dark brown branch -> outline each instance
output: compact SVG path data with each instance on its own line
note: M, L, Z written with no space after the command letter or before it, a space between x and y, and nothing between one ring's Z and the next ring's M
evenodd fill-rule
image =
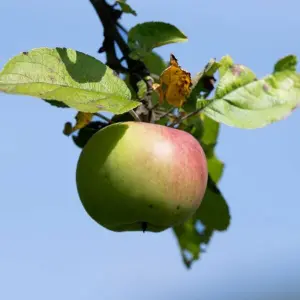
M104 28L104 39L103 44L99 51L100 52L105 52L107 59L107 65L118 72L122 72L127 71L129 74L130 83L135 91L138 91L137 83L141 80L145 80L147 85L147 93L144 99L141 100L142 103L136 112L142 121L149 122L153 119L151 95L152 93L152 81L146 80L144 79L151 74L143 62L138 60L134 60L129 57L130 49L126 42L123 38L118 29L120 26L118 21L121 16L122 12L113 6L108 4L105 0L90 0ZM117 44L123 55L123 57L127 64L128 70L121 65L121 60L117 58L115 44Z

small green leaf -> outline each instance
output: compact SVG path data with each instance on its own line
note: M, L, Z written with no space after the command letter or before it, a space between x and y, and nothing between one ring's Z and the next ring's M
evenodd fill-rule
M257 81L251 82L234 90L220 98L213 99L209 105L204 108L203 112L216 121L235 127L251 129L263 127L269 124L280 120L288 116L300 103L300 74L287 70L285 71L277 72Z
M116 3L117 1L121 9L124 13L128 13L133 15L136 16L137 16L137 15L136 11L131 8L131 6L126 3L126 0L116 0Z
M168 23L160 22L146 22L138 24L132 28L130 30L128 34L128 43L133 52L130 56L134 59L145 56L147 52L149 52L154 48L173 43L182 42L187 41L187 36L174 26Z
M147 85L145 81L146 80L141 80L137 82L138 91L137 95L139 99L140 99L144 98L147 92Z
M297 61L297 57L294 55L289 55L282 58L275 64L274 68L274 72L278 72L288 70L296 72Z
M4 67L0 74L0 91L11 94L18 94L31 96L41 98L47 100L53 100L60 101L72 108L84 112L95 112L102 110L117 114L121 114L138 106L139 102L130 100L131 94L124 81L114 74L114 71L101 62L90 56L71 49L61 48L38 48L28 52L24 52L12 58Z

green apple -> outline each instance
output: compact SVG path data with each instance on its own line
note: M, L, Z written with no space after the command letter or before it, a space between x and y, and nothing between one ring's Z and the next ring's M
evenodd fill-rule
M84 208L91 218L107 229L114 231L130 231L145 230L155 232L159 232L178 224L182 223L192 216L198 208L203 198L206 188L208 176L206 157L202 148L197 140L191 135L184 131L160 125L141 122L124 122L110 125L95 133L88 142L82 151L79 158L76 173L77 190Z

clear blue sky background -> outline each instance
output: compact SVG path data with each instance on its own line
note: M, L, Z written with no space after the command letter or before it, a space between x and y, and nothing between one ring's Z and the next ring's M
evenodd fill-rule
M230 206L233 222L227 232L215 234L206 252L189 272L183 266L176 241L170 230L159 234L113 233L101 228L86 215L77 196L74 175L80 150L62 132L64 123L73 119L75 111L54 108L36 98L0 94L1 109L0 128L1 143L0 152L0 299L11 300L23 299L34 300L70 299L75 300L111 300L128 299L137 300L196 299L221 300L299 299L300 263L300 199L299 194L300 174L300 110L296 111L288 119L262 129L249 131L222 126L220 141L217 149L219 156L227 165L220 187ZM300 56L299 29L300 2L296 0L208 1L146 1L132 0L128 2L138 11L138 17L124 16L123 23L129 28L137 22L156 20L168 21L178 26L189 38L189 42L160 48L158 52L167 60L171 51L176 55L182 66L194 74L202 68L211 57L219 58L226 54L232 55L235 61L250 66L260 77L271 71L276 60L289 52ZM45 46L61 46L73 48L103 59L96 52L102 41L102 28L94 11L88 0L75 1L3 0L0 4L0 17L1 39L0 64L1 68L8 59L22 51Z

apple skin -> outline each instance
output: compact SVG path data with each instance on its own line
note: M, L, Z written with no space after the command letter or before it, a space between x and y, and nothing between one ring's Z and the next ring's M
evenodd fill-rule
M207 163L204 151L197 140L191 135L184 131L160 125L141 122L124 122L110 125L95 133L87 143L81 153L77 164L76 179L78 193L84 208L91 218L107 229L118 232L123 231L138 231L145 230L153 232L159 232L178 224L182 223L192 216L198 208L203 198L206 188L208 178Z

